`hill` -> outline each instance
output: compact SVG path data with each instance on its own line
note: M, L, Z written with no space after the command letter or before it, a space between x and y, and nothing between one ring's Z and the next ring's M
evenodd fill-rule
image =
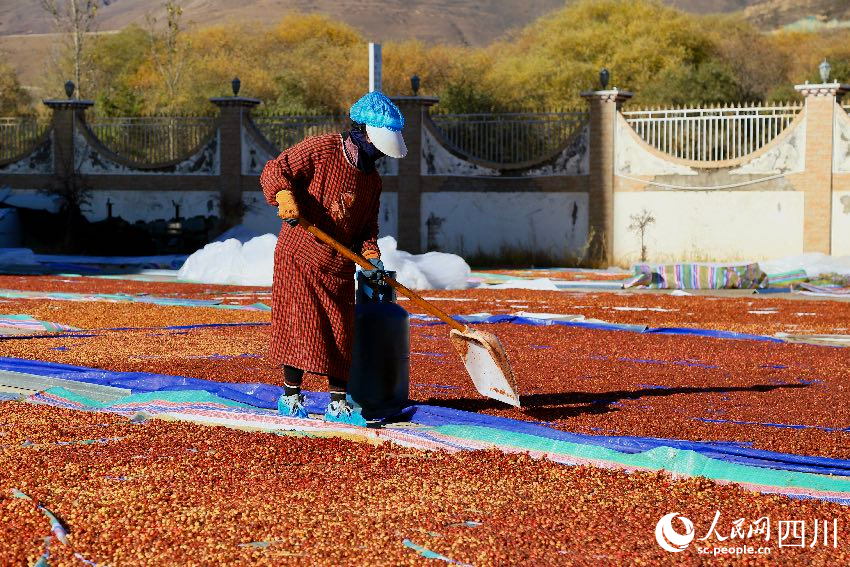
M744 14L746 18L762 29L771 30L806 22L810 23L809 27L836 25L845 22L850 22L850 3L846 0L761 0L753 3L745 9Z
M323 13L355 27L366 37L374 41L399 40L415 38L427 43L444 43L477 46L486 45L509 30L522 27L541 16L564 5L565 0L426 0L412 2L404 0L247 0L237 3L226 0L184 0L184 20L199 24L213 24L233 20L265 22L277 20L284 13L294 11ZM850 3L845 0L665 0L667 4L695 13L721 13L739 11L762 29L771 30L809 18L815 21L850 20ZM0 15L0 36L46 34L53 31L50 19L34 0L2 0ZM118 30L131 23L144 23L146 14L162 15L161 2L148 0L107 0L98 13L98 30L103 31Z
M485 45L511 28L524 26L545 13L563 5L563 0L434 0L415 2L400 0L248 0L236 3L225 0L184 0L184 20L202 25L231 21L264 22L275 21L286 12L320 12L353 26L372 41L401 40L415 38L427 43L447 43L467 45ZM33 0L3 0L4 7L0 16L0 35L19 35L44 34L52 31L51 21ZM131 23L144 24L146 13L162 14L161 2L146 0L111 0L99 9L97 18L99 31L118 30Z

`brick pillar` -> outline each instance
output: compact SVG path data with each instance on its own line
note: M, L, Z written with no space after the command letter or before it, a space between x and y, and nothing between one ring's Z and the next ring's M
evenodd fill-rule
M60 99L42 100L44 104L52 110L53 148L54 170L56 178L60 180L66 180L74 175L76 167L74 160L74 132L77 124L83 125L85 121L85 110L94 105L94 101L73 99Z
M256 107L261 101L256 99L233 96L209 99L212 103L218 106L220 115L219 119L220 191L220 199L221 229L226 230L240 223L244 212L242 201L242 133L243 121L247 120L252 108Z
M806 127L805 170L794 184L804 192L804 220L803 251L831 254L832 250L831 227L832 223L833 147L834 112L838 111L843 112L838 103L843 95L850 90L850 85L835 83L798 85L794 88L805 97Z
M408 150L407 156L399 160L398 183L398 249L414 253L423 253L424 247L421 237L421 205L422 183L421 163L422 159L422 138L423 118L429 107L438 102L438 98L412 96L408 97L392 97L393 102L399 107L405 119L403 134Z
M589 125L589 228L593 237L589 250L590 260L604 266L613 259L614 226L613 222L614 182L614 140L617 114L623 103L632 97L632 93L615 89L611 90L581 92L581 96L589 102Z

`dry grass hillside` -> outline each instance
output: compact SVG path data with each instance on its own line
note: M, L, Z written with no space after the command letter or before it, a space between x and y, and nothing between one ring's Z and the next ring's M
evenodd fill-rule
M845 22L850 20L850 1L846 0L762 0L753 3L744 11L745 17L763 29L774 29L794 23L809 18L826 25L829 21Z
M407 39L413 37L428 43L434 42L483 46L513 28L521 27L548 12L563 6L566 0L426 0L420 1L388 0L246 0L236 3L226 0L183 0L185 20L200 24L210 24L233 20L267 22L288 11L323 13L354 26L367 37L376 41ZM765 29L773 29L809 17L824 20L850 20L850 3L846 0L664 0L669 4L690 12L705 13L744 11L746 17ZM35 0L0 0L0 36L42 34L53 32L51 22ZM154 0L104 0L105 4L99 9L98 27L101 31L118 30L131 23L143 23L148 12L154 15L163 12L161 2Z
M275 21L286 12L320 12L352 25L368 38L377 41L417 38L423 41L483 46L512 27L521 27L549 11L561 7L565 0L433 0L414 2L401 0L252 0L233 2L227 0L184 0L184 20L198 24L211 24L229 21ZM3 9L0 13L0 35L44 34L52 31L51 21L36 6L35 0L2 0ZM104 31L120 29L133 22L144 24L146 14L160 15L162 2L147 0L111 0L98 11L98 29Z
M432 0L413 2L402 0L247 0L238 3L227 0L184 0L183 21L192 25L205 25L227 22L276 22L286 12L322 13L353 26L371 41L418 39L426 43L444 43L477 46L485 45L515 28L520 28L548 12L563 6L565 0ZM0 55L16 68L23 84L29 86L37 84L45 59L56 42L51 21L35 0L0 0ZM118 30L132 23L145 25L147 13L165 20L161 2L157 0L110 0L98 11L97 28L101 33Z

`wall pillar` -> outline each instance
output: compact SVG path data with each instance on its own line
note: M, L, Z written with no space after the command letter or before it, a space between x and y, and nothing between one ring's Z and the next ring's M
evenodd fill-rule
M835 111L843 112L838 103L844 94L850 91L850 85L833 83L796 85L795 89L805 97L806 127L805 170L794 184L804 192L803 252L819 252L831 255L833 249L832 236L833 136Z
M580 93L589 103L589 193L589 233L592 237L589 249L589 261L606 266L613 260L614 226L614 152L616 117L623 103L633 96L631 92L615 90L587 91Z
M94 105L94 101L73 99L58 99L42 100L44 104L52 110L54 176L61 181L70 179L76 173L76 166L74 156L74 135L77 125L85 125L85 110Z
M221 230L226 230L240 223L244 213L242 197L242 136L243 122L249 119L251 109L259 105L261 101L256 99L234 96L209 99L219 108L219 116L220 200Z
M422 151L422 136L423 120L429 107L437 103L438 98L428 97L410 96L408 97L392 97L393 102L399 107L405 119L403 134L408 151L407 156L399 160L398 181L398 249L414 253L425 252L421 237Z

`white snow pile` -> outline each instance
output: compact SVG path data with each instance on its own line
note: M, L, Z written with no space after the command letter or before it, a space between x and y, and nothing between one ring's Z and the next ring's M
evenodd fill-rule
M777 274L798 269L805 269L808 277L813 278L823 274L834 273L844 275L850 275L850 256L831 256L821 253L806 253L801 255L791 256L778 259L758 261L760 267L766 274Z
M273 277L273 258L277 237L271 234L253 238L244 244L234 237L221 242L211 242L188 257L178 272L178 279L201 283L264 286L271 286Z
M277 237L271 233L248 240L244 244L236 238L210 243L190 256L178 272L178 279L202 283L271 286L273 277L273 258ZM468 287L467 280L471 272L469 265L460 257L453 254L434 252L418 255L398 250L396 240L390 236L379 239L378 243L385 269L397 272L397 281L410 288L419 290L430 289L464 289Z
M231 239L235 239L244 244L254 238L262 235L253 231L252 231L243 225L239 224L231 228L220 235L213 242L223 242Z
M445 289L454 290L467 288L471 269L464 259L451 253L432 252L416 255L397 249L397 241L391 235L378 239L381 256L385 269L389 271L395 271L398 281L408 287L419 290L430 289Z

